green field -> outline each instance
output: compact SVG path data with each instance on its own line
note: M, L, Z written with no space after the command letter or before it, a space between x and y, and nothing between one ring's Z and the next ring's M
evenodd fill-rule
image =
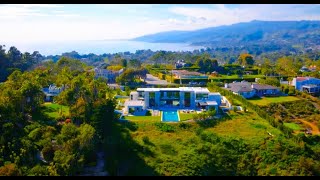
M35 120L41 122L52 124L56 123L56 120L60 118L65 118L69 117L69 108L70 107L57 104L51 103L44 103L36 112L32 113L32 117L34 121Z
M231 120L221 122L213 128L210 128L210 130L222 136L237 138L241 138L251 142L255 142L257 143L261 141L268 136L268 132L269 132L274 135L278 135L282 133L277 129L271 126L268 122L264 120L260 117L254 112L235 112L231 111L229 112Z
M69 107L67 106L60 105L58 104L50 103L46 103L42 106L46 107L44 109L45 115L46 113L49 117L56 118L57 118L64 115L65 117L69 116Z
M299 98L292 96L282 96L278 97L267 97L259 98L249 99L247 100L254 104L262 106L265 106L271 103L279 103L293 101L300 100Z
M160 122L161 120L161 116L124 116L125 121L126 120L135 121L150 121L154 122L156 121Z
M259 117L256 113L252 112L242 113L244 112L231 112L224 120L209 120L211 121L218 121L218 123L206 125L196 122L182 123L160 123L171 127L174 131L166 132L161 130L155 121L146 120L146 117L137 117L143 120L141 121L130 122L119 124L117 127L119 132L126 132L129 133L122 137L132 137L128 146L123 149L130 148L138 155L135 160L129 160L135 162L129 167L126 165L129 169L128 175L175 175L194 175L194 165L198 165L201 166L205 160L205 156L201 150L209 144L201 138L205 136L200 136L197 132L215 136L224 140L232 139L243 140L247 143L259 145L265 138L271 138L268 132L269 132L276 137L282 133L278 129L274 128L265 121ZM134 154L122 154L117 157L117 160L126 162L130 158L134 157Z
M301 130L304 128L301 128L298 124L294 123L284 123L284 125L292 129L293 130Z
M184 121L188 120L193 119L193 115L197 113L183 113L179 112L180 121Z

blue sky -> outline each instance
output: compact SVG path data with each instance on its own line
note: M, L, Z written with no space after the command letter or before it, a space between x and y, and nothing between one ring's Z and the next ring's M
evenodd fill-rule
M240 22L247 22L253 20L272 20L276 21L285 20L320 20L320 4L314 4L299 5L291 4L231 4L159 4L129 4L127 5L111 4L27 4L2 4L0 7L0 19L1 23L0 34L1 41L23 42L82 40L123 39L128 39L143 35L172 30L192 30L209 27L224 25L228 25Z

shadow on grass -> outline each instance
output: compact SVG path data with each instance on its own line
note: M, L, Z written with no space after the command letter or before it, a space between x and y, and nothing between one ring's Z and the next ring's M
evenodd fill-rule
M129 121L125 121L121 123L125 128L127 128L131 131L136 131L138 129L138 125L136 123Z
M34 112L32 114L32 120L37 122L41 124L42 125L49 125L51 126L56 125L57 122L55 118L51 117L46 114L48 112L52 112L52 109L47 110L49 109L47 107L43 107L43 106L41 107Z
M221 122L228 120L231 120L232 119L229 114L225 113L220 116L222 117L217 118L202 120L195 120L195 121L200 127L204 129L213 127L220 123Z
M141 145L134 141L130 135L130 131L136 131L138 127L135 123L129 122L119 122L115 121L109 129L109 134L106 139L105 146L107 171L108 171L110 175L115 176L142 176L159 175L154 169L146 164L143 158L148 157L154 157L153 152L147 147Z
M246 99L249 100L261 100L263 98L256 96L255 96L251 98Z

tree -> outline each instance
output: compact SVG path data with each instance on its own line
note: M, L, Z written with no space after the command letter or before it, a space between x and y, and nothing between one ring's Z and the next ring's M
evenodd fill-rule
M127 60L125 59L121 59L120 63L121 62L120 64L124 67L127 67Z
M20 170L18 169L16 164L12 163L8 164L7 164L1 167L0 168L0 176L20 176L21 174Z
M290 57L285 56L280 58L276 61L276 70L278 74L289 76L296 76L302 66L302 63L297 59Z
M134 82L135 78L135 71L132 69L126 69L121 75L116 78L116 82L121 84L130 83Z
M262 84L266 84L278 87L280 86L280 82L279 79L271 77L267 77L266 79L260 79L259 78L258 83Z
M139 60L135 59L131 59L130 61L129 59L128 66L130 68L140 68L141 66L141 62Z
M265 76L269 75L273 73L273 66L270 60L268 59L264 59L263 63L261 65L261 74L265 75Z
M242 66L249 66L254 64L254 60L252 56L252 55L245 53L246 54L241 54L238 58L237 63L241 65Z
M165 51L160 51L158 52L151 57L149 58L155 63L153 64L160 65L161 65L166 62L164 62L165 60Z
M94 103L94 112L91 118L91 121L90 121L92 125L96 130L100 139L104 140L111 132L112 123L114 119L114 113L115 105L115 101L111 99L100 99Z
M205 73L208 72L216 71L218 67L218 61L215 59L210 58L210 55L208 54L204 54L200 56L197 56L197 61L196 59L195 65L197 65L200 69L198 70L205 72Z

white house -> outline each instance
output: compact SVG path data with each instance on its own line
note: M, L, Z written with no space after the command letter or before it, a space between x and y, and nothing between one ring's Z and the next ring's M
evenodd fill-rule
M47 102L51 102L53 101L53 97L54 97L60 94L65 88L62 86L63 87L58 87L53 84L51 86L50 84L48 88L43 88L42 90L45 94L45 101Z
M197 87L180 87L178 88L137 88L137 91L130 93L130 98L125 104L125 111L129 112L130 109L139 111L144 110L149 108L156 109L168 109L166 108L175 109L205 109L214 108L217 110L221 103L221 97L220 93L210 93L207 88Z

